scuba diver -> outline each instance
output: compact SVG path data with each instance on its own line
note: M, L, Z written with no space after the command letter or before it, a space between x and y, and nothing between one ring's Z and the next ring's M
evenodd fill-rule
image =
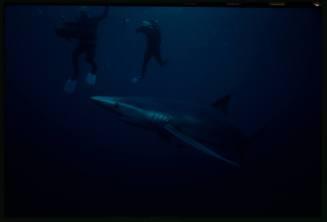
M153 56L161 66L166 65L167 61L162 59L161 52L160 53L161 37L161 33L159 25L157 21L153 20L143 20L142 23L136 30L137 33L143 33L146 37L147 43L146 49L144 55L144 59L143 61L141 75L138 76L132 79L133 82L136 83L143 79L147 70L147 67L148 63Z
M97 34L97 29L100 21L104 20L108 14L108 5L105 9L101 15L94 17L90 17L87 12L87 7L81 7L80 11L80 15L77 21L71 22L64 22L61 26L57 27L56 32L57 36L64 38L68 40L75 39L79 41L78 47L73 51L72 56L72 60L74 72L73 74L66 82L64 89L67 93L72 93L76 90L77 80L80 74L79 67L79 57L84 53L86 57L86 62L91 65L91 72L87 74L86 79L86 83L92 86L96 84L96 79L97 65L95 59L96 40Z

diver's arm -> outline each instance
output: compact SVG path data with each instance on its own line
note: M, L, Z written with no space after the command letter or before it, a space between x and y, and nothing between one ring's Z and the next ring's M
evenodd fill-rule
M109 7L107 6L105 6L105 8L103 12L100 16L95 17L95 19L99 21L103 20L107 17L108 13L109 9L108 11Z

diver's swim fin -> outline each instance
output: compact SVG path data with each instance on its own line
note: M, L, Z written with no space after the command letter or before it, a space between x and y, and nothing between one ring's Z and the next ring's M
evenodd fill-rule
M75 92L76 88L77 82L76 80L68 79L65 84L64 89L65 92L69 94L71 94Z
M93 86L96 84L96 75L91 73L88 73L85 80L88 85Z

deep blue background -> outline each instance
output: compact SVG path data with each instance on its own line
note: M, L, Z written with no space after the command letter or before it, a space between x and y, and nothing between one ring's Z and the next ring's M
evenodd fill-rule
M320 136L321 48L321 16L318 9L296 8L292 9L190 8L111 7L108 18L100 25L98 32L97 58L99 69L97 87L92 88L85 85L84 76L89 70L89 66L82 60L82 77L75 95L68 95L63 92L64 82L72 72L71 53L77 42L68 42L55 36L54 25L60 23L60 15L71 21L78 16L79 7L67 6L11 6L6 9L5 19L6 79L5 103L6 107L6 213L11 216L52 215L64 216L107 215L202 215L229 216L262 215L290 216L318 215L320 211ZM241 128L248 132L252 132L266 124L264 129L248 149L246 159L240 171L192 149L181 148L169 143L164 143L153 133L121 123L112 115L92 104L88 98L93 95L162 97L210 104L214 100L226 94L231 94L230 115ZM163 35L162 52L169 60L169 64L162 68L154 62L150 62L147 79L134 86L129 80L139 73L145 45L144 36L135 33L135 29L142 19L156 18L161 26ZM93 16L102 12L102 7L88 7Z

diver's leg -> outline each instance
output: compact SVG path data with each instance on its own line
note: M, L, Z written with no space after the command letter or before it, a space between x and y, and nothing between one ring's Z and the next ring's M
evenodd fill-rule
M86 51L86 60L91 66L91 73L88 73L87 77L86 78L86 83L90 85L95 85L96 81L97 63L96 65L95 58L95 45L92 45L88 47Z
M145 76L145 74L147 70L147 66L152 56L152 52L150 50L146 50L145 55L144 53L144 58L143 62L142 67L141 77L144 78Z
M92 74L94 74L95 75L97 71L97 65L95 61L95 46L91 46L87 48L86 55L86 60L91 66Z
M145 77L145 74L147 70L148 61L149 62L152 56L152 52L148 49L147 49L144 55L144 59L143 60L141 74L138 76L133 78L132 81L135 83L139 82L141 80Z
M75 49L72 54L72 59L73 67L74 71L72 76L71 77L72 80L77 80L77 79L79 75L79 58L82 53L83 53L83 48L81 47L79 47Z
M79 56L82 54L83 50L80 46L73 51L72 56L73 71L73 75L66 81L64 88L65 92L70 94L74 92L76 88L77 83L77 79L79 75L79 63L78 65Z
M162 59L161 52L160 54L160 49L156 49L158 50L155 50L153 54L155 59L156 59L156 60L160 65L161 66L166 65L167 61Z

